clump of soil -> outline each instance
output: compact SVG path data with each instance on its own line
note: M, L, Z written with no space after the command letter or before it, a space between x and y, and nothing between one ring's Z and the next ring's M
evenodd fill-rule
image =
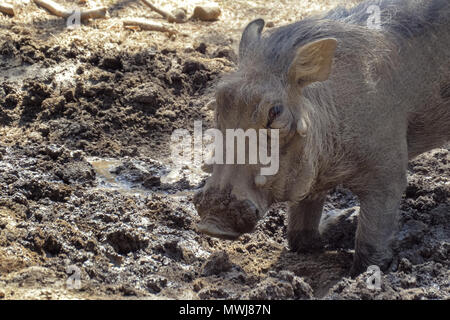
M222 252L216 252L211 255L204 265L203 268L202 274L206 276L220 274L221 272L225 272L230 270L232 266L229 260L228 254L224 251L220 251Z
M313 299L313 289L301 278L297 276L292 272L288 271L282 271L278 274L273 272L269 272L268 276L253 289L249 292L245 294L243 298L247 298L253 300L263 300L286 299Z

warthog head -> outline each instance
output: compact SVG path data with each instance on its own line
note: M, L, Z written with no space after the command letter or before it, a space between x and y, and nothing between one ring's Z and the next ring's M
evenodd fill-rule
M314 119L315 105L318 101L312 101L302 93L304 87L310 84L327 80L330 74L333 56L338 42L334 39L316 39L305 44L291 44L291 48L287 48L285 43L268 43L266 38L260 37L265 22L260 19L252 22L244 29L239 49L240 62L238 70L224 78L217 88L215 110L216 128L226 136L229 129L241 129L248 134L245 140L250 141L245 150L245 164L225 164L214 163L212 167L212 175L208 180L202 191L196 194L194 202L201 219L198 228L201 232L214 236L227 239L236 239L239 235L252 231L272 203L283 201L299 201L309 193L316 174L315 155L307 148L319 138L311 125ZM276 166L272 173L264 175L261 170L269 165L259 162L250 165L248 159L257 153L250 144L255 143L260 147L262 138L266 140L267 150L273 157L276 151L272 139L275 135L278 141L279 159L272 159ZM224 147L223 158L237 159L239 155L234 151L240 149L236 147L231 151ZM253 143L248 129L253 129L258 133L267 129L267 135L255 134Z

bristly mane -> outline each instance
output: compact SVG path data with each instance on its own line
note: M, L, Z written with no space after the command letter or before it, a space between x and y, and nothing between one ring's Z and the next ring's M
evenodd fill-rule
M374 48L373 37L368 37L368 33L384 35L394 38L397 45L402 45L403 40L422 35L443 26L450 24L450 7L449 0L368 0L350 9L338 7L323 15L311 17L276 29L265 33L260 41L254 44L253 50L247 50L253 53L247 58L252 61L261 57L274 73L284 73L291 60L296 48L309 42L323 38L331 37L340 40L340 48L356 51L361 50L362 54L371 54L371 49ZM368 29L367 22L369 17L368 8L373 5L380 7L381 31ZM244 65L250 65L245 61L241 61ZM384 40L379 37L380 42Z
M449 23L449 0L370 0L362 3L348 10L340 6L324 15L324 19L339 20L354 24L362 25L366 24L369 15L368 8L373 5L377 5L380 9L381 13L381 22L384 29L394 33L403 38L408 37L412 37L420 35L428 29L444 23Z

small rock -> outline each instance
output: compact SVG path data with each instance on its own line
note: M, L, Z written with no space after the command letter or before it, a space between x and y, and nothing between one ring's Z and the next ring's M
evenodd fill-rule
M99 66L104 69L117 70L119 70L123 68L123 64L120 56L105 56L100 62Z
M199 298L202 299L206 300L207 299L227 299L229 296L227 292L222 288L205 288L201 290L198 293Z
M294 290L294 292L296 299L312 299L314 295L313 294L313 290L309 284L305 282L302 278L295 276L292 281L292 285Z
M292 271L283 270L277 273L275 271L271 271L268 273L269 279L272 278L278 279L285 282L289 283L292 287L295 299L311 299L313 296L313 291L310 285L304 281L304 279L295 275Z
M55 145L50 145L46 146L43 152L54 160L55 160L60 156L62 155L64 151L63 147Z
M217 21L221 13L221 10L219 6L212 4L210 5L200 6L196 6L193 13L192 18L194 19L198 19L204 21Z
M172 120L176 119L177 115L173 110L169 110L166 109L159 111L158 110L157 114L163 117L168 118Z
M186 20L187 14L186 10L183 8L178 8L172 11L172 15L178 20L176 21L182 21Z
M403 288L412 288L417 285L417 278L415 276L411 276L409 275L402 279L401 280L401 284Z
M206 70L206 66L201 62L196 60L190 59L189 58L183 65L182 72L188 74L193 74L198 71L205 70Z
M19 104L20 100L20 96L16 94L8 94L5 98L4 103L4 107L9 109L13 109Z
M215 275L219 274L222 272L226 272L230 270L232 266L231 262L229 260L228 254L224 251L219 251L221 252L216 252L211 255L204 265L203 268L202 274L206 276Z
M158 293L164 288L167 286L167 279L163 277L159 276L153 276L148 280L147 285L148 290L152 293Z
M204 288L205 284L203 280L201 279L196 279L193 284L193 289L195 292L199 292L200 290Z
M83 66L79 66L76 70L76 73L80 75L84 73L85 70L84 70Z
M217 58L225 58L233 62L237 62L238 58L236 54L232 48L230 47L226 47L222 48L218 48L213 54L214 57Z
M207 50L207 45L203 42L199 43L195 48L195 51L200 52L198 53L206 54Z
M278 272L278 275L275 271L269 272L269 276L283 280L288 282L292 282L294 280L295 276L295 274L291 271L285 270L281 270L283 271Z
M412 266L411 262L407 259L406 258L402 258L400 261L398 268L399 271L404 271L402 272L408 273L412 271Z
M26 197L26 196L21 193L18 193L14 194L12 199L13 199L14 202L25 205L26 206L28 202L27 198Z
M53 255L55 255L59 254L62 248L62 246L61 244L54 236L50 235L45 241L44 246L43 244L43 249L47 252Z
M195 51L194 47L191 45L187 45L184 49L183 51L186 53L190 53Z
M50 131L50 129L48 125L43 123L39 124L39 125L37 129L37 131L39 131L43 137L47 137Z
M268 277L256 285L257 286L248 292L244 293L241 299L248 300L268 300L293 299L295 294L292 285L289 283L276 278Z
M82 150L74 150L73 152L72 150L70 154L73 159L78 160L84 159L83 158L85 154Z
M150 189L154 187L157 187L161 185L161 181L160 177L154 176L146 176L143 181L142 186L148 189Z
M118 254L125 255L130 252L134 252L146 248L148 245L148 240L142 238L138 235L134 234L127 230L117 230L107 235L107 240Z
M267 22L265 26L268 28L273 28L275 25L273 21L268 21L270 22Z
M124 296L139 296L140 294L139 290L135 288L134 288L128 284L123 284L119 289L119 290L123 295Z

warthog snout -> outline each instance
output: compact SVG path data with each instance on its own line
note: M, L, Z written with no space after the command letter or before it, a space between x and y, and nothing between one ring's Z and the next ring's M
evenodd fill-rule
M239 200L229 192L225 192L222 190L208 190L198 192L194 197L194 203L201 220L196 228L201 232L215 237L232 240L236 239L242 234L252 232L256 225L259 218L259 211L251 200Z

